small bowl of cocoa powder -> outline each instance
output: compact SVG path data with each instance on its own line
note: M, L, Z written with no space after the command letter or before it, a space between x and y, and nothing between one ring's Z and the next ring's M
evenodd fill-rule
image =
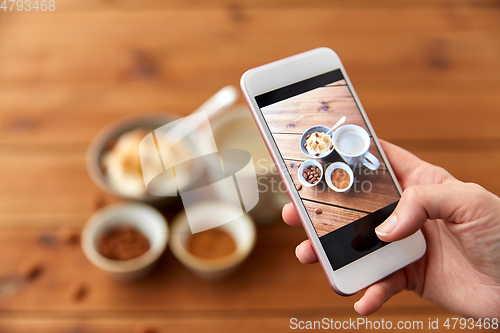
M201 279L211 281L224 279L234 272L242 262L246 259L253 249L256 239L256 232L253 220L249 215L242 212L241 207L222 202L213 201L197 203L189 207L190 219L189 223L185 211L180 213L172 220L170 247L175 257L182 263L195 275ZM203 220L213 226L217 218L225 218L226 213L229 216L240 216L230 222L217 227L192 234L189 224L196 220Z
M345 192L349 190L353 184L354 180L354 175L351 168L345 163L341 162L335 162L328 166L325 172L325 179L328 186L333 190L337 192Z
M87 258L95 265L120 280L130 281L139 279L148 273L152 268L165 249L168 237L168 228L165 218L155 209L145 204L137 203L123 203L105 207L93 215L84 227L82 234L82 248Z

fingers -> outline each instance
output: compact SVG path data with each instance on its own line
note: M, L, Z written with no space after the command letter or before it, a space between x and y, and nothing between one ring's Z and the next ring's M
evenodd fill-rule
M318 260L316 255L309 240L306 240L299 244L296 248L295 252L296 256L301 263L306 264L310 264L318 262ZM302 225L298 215L292 203L288 203L283 207L282 214L283 220L288 224L292 226L300 226Z
M306 240L299 244L296 248L295 252L296 256L301 263L306 264L310 264L318 262L317 256L316 255L309 240ZM283 220L288 224L294 226L301 226L301 222L297 213L292 203L287 203L283 208L282 212Z
M282 214L283 220L288 224L292 226L300 226L302 225L297 212L295 208L292 203L288 203L283 207Z
M380 140L381 145L402 188L405 189L410 186L426 184L439 184L449 180L455 180L455 178L444 169L426 162L402 148L383 140Z
M310 264L318 262L318 259L315 253L311 244L310 240L305 240L300 244L296 247L296 251L295 251L297 259L303 264Z
M379 140L386 155L396 176L400 182L403 188L417 184L407 184L407 186L404 186L405 180L409 179L412 173L421 166L424 162L414 155L402 148L395 145L384 140Z
M403 270L399 270L385 279L374 284L367 288L366 292L360 300L354 304L354 309L361 315L366 316L373 313L382 307L382 305L394 295L405 289L407 284L407 279Z
M469 222L479 218L477 207L482 205L484 201L489 197L486 191L476 184L469 184L458 182L447 184L420 185L407 188L404 192L395 210L388 219L378 226L375 230L379 238L384 241L390 242L399 240L411 235L421 228L427 220L443 219L457 224ZM485 214L489 213L485 208L479 211L479 214Z

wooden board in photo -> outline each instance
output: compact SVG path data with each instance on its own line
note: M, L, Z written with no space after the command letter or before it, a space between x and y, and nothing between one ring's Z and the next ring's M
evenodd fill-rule
M348 208L367 213L372 213L400 199L399 194L394 184L388 171L383 170L379 170L372 172L364 168L356 169L354 175L355 179L351 189L346 192L341 193L331 190L326 183L324 176L318 185L311 187L302 186L302 188L299 192L301 198L316 202ZM300 184L297 173L300 164L295 161L285 160L289 172L296 186Z
M304 205L310 217L319 238L324 235L346 225L359 219L367 215L366 213L333 206L315 202L307 200L303 200ZM321 210L321 213L317 214L317 209Z

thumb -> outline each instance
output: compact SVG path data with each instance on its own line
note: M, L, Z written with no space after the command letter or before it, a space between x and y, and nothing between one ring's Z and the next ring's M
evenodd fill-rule
M460 224L473 221L479 217L481 202L484 198L485 192L489 193L478 185L470 183L463 183L458 181L455 181L443 184L419 185L408 187L404 192L394 212L380 225L374 230L380 239L387 242L391 242L399 240L409 236L417 231L429 220L441 219Z

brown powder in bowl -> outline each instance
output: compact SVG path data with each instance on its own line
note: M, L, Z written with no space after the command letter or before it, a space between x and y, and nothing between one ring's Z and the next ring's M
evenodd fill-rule
M332 172L331 177L332 184L338 189L344 189L348 187L350 183L350 177L348 173L344 169L338 168Z
M236 249L236 244L232 236L220 229L212 229L191 235L188 241L188 251L195 256L204 259L219 259L231 255Z
M130 226L123 226L111 229L106 232L99 241L98 247L100 254L109 259L116 260L129 260L138 257L148 251L150 247L149 240L139 231L135 228Z

